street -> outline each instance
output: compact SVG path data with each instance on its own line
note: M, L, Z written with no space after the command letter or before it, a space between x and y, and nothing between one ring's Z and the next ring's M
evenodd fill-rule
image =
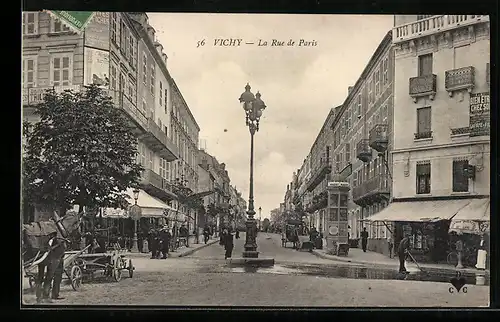
M64 299L56 302L52 305L154 305L209 306L311 306L334 307L387 306L406 307L410 306L427 307L470 307L487 306L489 301L489 286L467 285L467 293L450 292L451 283L445 282L435 282L404 280L398 280L392 277L392 272L368 269L351 263L339 263L317 257L309 253L281 247L280 235L275 234L259 233L258 240L260 256L273 256L276 262L274 268L253 270L241 267L231 267L224 261L224 248L217 243L202 249L187 257L152 260L145 258L133 258L136 270L132 279L124 272L121 282L111 282L106 280L84 283L80 291L73 291L69 285L62 285L61 295ZM241 238L235 241L233 257L240 257L243 247L245 234L241 234ZM35 304L34 294L23 294L24 304Z

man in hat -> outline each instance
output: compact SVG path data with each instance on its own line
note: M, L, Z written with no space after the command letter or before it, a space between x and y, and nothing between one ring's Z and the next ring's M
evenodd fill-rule
M160 250L162 254L162 259L166 259L168 257L170 242L172 236L167 225L164 225L161 229L159 233L160 247L159 251Z

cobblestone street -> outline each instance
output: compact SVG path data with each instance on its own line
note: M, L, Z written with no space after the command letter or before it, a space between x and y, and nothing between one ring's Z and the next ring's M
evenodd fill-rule
M69 285L63 285L61 295L65 298L52 305L165 305L226 306L341 306L347 307L366 306L393 306L446 307L487 306L489 299L489 286L467 285L468 293L449 293L450 283L442 283L411 281L337 278L308 275L297 275L278 269L253 273L246 272L241 268L229 268L223 257L223 248L217 243L200 250L190 256L163 260L151 260L147 258L133 258L136 270L132 279L126 273L120 282L100 281L85 283L80 291L73 291ZM283 248L276 241L276 237L262 233L258 237L259 250L262 256L270 256L275 254L276 266L283 268L292 265L313 265L326 268L331 266L331 261L319 258L309 253L296 251L289 248ZM242 238L236 241L233 256L238 257L243 249L244 233ZM33 304L35 299L33 294L24 294L23 299L26 304Z

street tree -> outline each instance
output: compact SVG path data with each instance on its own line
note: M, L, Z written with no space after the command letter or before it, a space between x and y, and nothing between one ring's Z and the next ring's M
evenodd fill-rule
M136 163L137 141L125 116L116 108L104 91L94 84L79 92L67 91L58 94L53 90L47 91L42 102L35 107L35 113L40 117L40 121L33 124L25 122L22 127L25 143L23 159L23 196L29 204L47 206L63 214L72 205L79 205L80 212L83 206L94 207L124 207L127 201L125 192L127 188L137 185L143 167Z

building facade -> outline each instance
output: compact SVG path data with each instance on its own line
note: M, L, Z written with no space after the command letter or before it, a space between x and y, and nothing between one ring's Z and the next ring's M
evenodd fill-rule
M331 146L333 135L331 128L332 123L334 119L337 108L331 108L311 148L309 156L310 160L310 173L309 177L305 183L305 187L308 194L308 201L304 206L304 210L310 214L313 225L319 233L325 234L325 209L327 206L327 189L328 182L331 178L330 174L332 169L331 158Z
M393 204L380 216L405 221L396 227L396 240L408 234L414 252L434 261L444 260L449 249L448 225L456 218L470 216L471 222L479 220L483 213L471 206L478 203L489 202L490 180L489 91L490 50L489 41L489 17L478 15L433 15L429 16L397 15L394 20L393 39L395 53L394 104L394 142L392 151L393 159ZM434 218L435 224L428 224L423 213ZM414 213L413 218L398 218L396 212L410 216ZM468 213L463 214L460 209L467 209ZM489 216L481 222L489 221ZM479 242L476 236L474 244Z
M46 90L53 87L58 93L67 89L81 90L83 85L97 84L111 97L116 107L122 111L129 121L138 139L138 152L137 161L144 166L141 181L142 192L174 206L178 220L192 224L196 216L194 211L185 205L178 205L173 186L181 184L190 188L193 192L197 192L197 147L199 128L166 66L167 58L162 46L156 41L154 28L148 24L148 19L146 13L97 12L82 34L75 34L61 22L46 12L23 12L23 116L25 120L36 122L38 117L33 113L33 106L42 101ZM180 135L176 124L184 124L184 136ZM163 217L153 218L159 224ZM177 117L176 122L171 121L174 113ZM180 110L177 114L173 110Z
M392 113L394 104L393 99L393 63L392 36L390 32L385 35L358 79L354 86L348 87L348 95L342 106L336 109L336 114L332 126L333 137L332 150L334 181L348 181L351 187L348 200L348 224L350 228L350 239L359 238L362 230L366 228L369 234L368 249L382 253L388 253L388 247L387 238L391 229L382 222L373 222L364 220L378 212L390 203L391 175L389 169L391 164L390 151L392 147Z

